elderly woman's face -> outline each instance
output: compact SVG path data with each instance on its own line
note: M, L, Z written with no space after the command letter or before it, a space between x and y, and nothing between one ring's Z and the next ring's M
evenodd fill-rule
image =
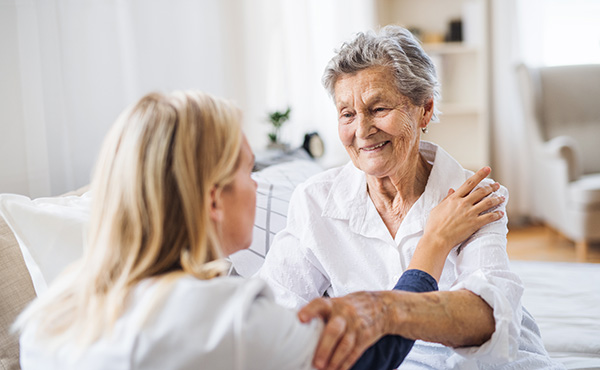
M399 93L395 85L392 73L387 67L370 67L354 74L341 76L335 84L335 100L338 116L340 138L355 166L369 175L379 177L392 176L402 170L403 166L418 160L418 151L420 136L419 128L429 123L424 108L413 105L408 98Z

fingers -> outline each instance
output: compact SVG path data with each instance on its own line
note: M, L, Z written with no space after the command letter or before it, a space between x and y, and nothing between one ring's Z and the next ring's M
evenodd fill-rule
M495 211L480 216L481 226L485 225L492 222L496 221L500 219L504 216L504 212L502 211Z
M333 353L345 332L346 330L346 322L341 316L337 316L328 321L321 335L313 360L313 366L318 369L325 369L329 363Z
M312 301L301 309L298 313L299 320L304 323L308 322L315 318L320 318L324 320L326 324L318 343L313 360L313 366L318 369L332 368L336 369L353 348L356 339L353 334L345 335L346 331L347 323L342 317L338 316L331 318L333 310L331 299L317 298Z
M478 229L488 224L499 220L504 216L504 212L502 211L493 211L495 212L490 212L479 216L477 217L475 226L477 230Z
M473 212L478 215L476 219L476 228L478 229L490 223L500 220L504 216L504 212L500 210L492 211L495 208L504 202L505 200L504 196L489 196L473 206Z
M486 197L500 188L500 186L497 182L489 185L485 185L477 188L470 193L464 198L471 204L475 204L479 202Z
M481 214L487 211L489 211L503 203L505 200L505 196L488 196L474 205L473 210L476 214Z
M465 183L460 186L456 191L456 195L460 197L464 197L470 193L477 185L491 173L491 168L486 166L477 171L477 172L468 179L467 179Z
M332 310L332 305L330 301L326 299L321 298L317 298L312 301L301 309L298 313L299 320L303 323L307 323L316 318L320 318L324 320L328 319L330 317Z
M379 312L377 304L373 303L373 293L365 292L356 292L341 298L328 299L320 298L313 300L298 313L299 320L306 322L313 318L318 317L322 318L326 324L319 339L313 360L313 366L318 369L326 369L345 370L351 367L358 359L364 350L382 336L384 331L384 320L365 319L365 317L372 318L374 312Z
M343 365L346 361L353 351L356 343L356 333L352 331L348 331L339 341L335 349L335 351L328 365L328 369L334 369L345 368ZM350 365L351 365L355 362L351 362Z
M348 356L346 356L345 360L341 366L340 365L340 369L345 370L350 369L359 359L363 352L359 351L355 349L355 350L351 352Z

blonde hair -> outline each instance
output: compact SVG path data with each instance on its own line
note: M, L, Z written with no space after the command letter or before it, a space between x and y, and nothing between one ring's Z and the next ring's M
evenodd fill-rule
M219 244L219 234L209 216L211 191L218 191L231 182L238 163L242 139L239 110L229 103L198 91L178 91L167 95L156 93L148 94L118 118L104 141L91 185L93 200L87 249L82 259L59 277L46 294L35 301L18 319L15 327L20 329L34 321L37 337L48 339L55 346L73 342L86 346L98 339L107 328L111 328L124 311L128 295L132 288L143 279L157 277L164 282L189 274L201 279L209 279L223 272L223 265L217 262L223 257Z

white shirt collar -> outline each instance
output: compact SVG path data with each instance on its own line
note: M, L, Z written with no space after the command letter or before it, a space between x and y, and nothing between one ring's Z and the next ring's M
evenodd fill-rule
M342 169L334 181L332 185L322 212L322 216L335 219L348 220L351 230L362 235L380 238L391 238L380 217L373 221L374 215L378 215L374 205L367 192L366 176L364 172L356 168L353 163L349 161ZM410 234L422 230L430 210L442 201L450 188L457 189L466 179L465 171L460 164L453 159L450 155L437 145L426 141L420 141L420 154L430 163L434 163L424 192L407 214L401 226L402 232L397 232L395 236ZM374 222L381 223L382 227L372 227Z

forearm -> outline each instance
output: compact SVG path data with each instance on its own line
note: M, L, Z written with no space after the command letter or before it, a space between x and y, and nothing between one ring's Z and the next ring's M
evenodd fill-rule
M490 339L495 329L495 322L492 308L478 296L468 290L447 291L424 293L419 294L393 291L382 293L389 313L386 333L400 335L407 338L439 343L453 347L478 346Z
M447 241L439 237L433 233L426 233L419 242L408 267L408 270L413 269L424 271L433 277L437 281L439 281L448 254L453 246Z
M352 368L352 370L373 369L384 369L397 368L408 354L414 344L414 340L397 335L387 335L380 339L364 353ZM427 273L419 270L408 270L403 273L393 290L414 292L416 293L438 291L437 281Z
M308 322L314 318L321 317L327 322L315 355L314 365L318 368L325 368L328 364L335 364L334 369L341 364L346 364L341 368L347 368L356 361L366 348L370 347L383 337L387 336L379 345L371 347L372 355L380 362L390 359L401 361L412 346L412 341L417 339L441 343L448 346L457 347L482 345L490 338L495 329L495 323L490 306L469 290L419 293L396 290L392 291L362 292L351 293L343 297L330 299L319 298L312 301L297 314L302 322ZM420 292L438 288L434 278L418 279L425 285L415 284L420 281L413 281L406 284L406 277L416 272L406 271L395 288ZM358 364L359 368L370 368L368 355ZM392 358L382 357L380 353L394 353ZM390 336L401 336L405 338L390 338Z

